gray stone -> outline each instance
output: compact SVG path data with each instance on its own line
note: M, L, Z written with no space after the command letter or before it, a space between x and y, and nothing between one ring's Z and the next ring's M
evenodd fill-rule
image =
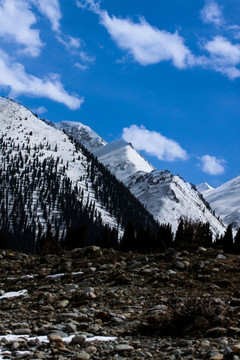
M73 337L71 343L74 344L84 345L86 341L86 335L77 335Z
M78 360L89 360L91 357L91 355L84 351L81 351L80 353L76 355L75 359Z
M115 346L115 351L118 352L130 351L134 350L134 347L131 346L127 344L119 344Z
M64 291L67 292L75 292L77 290L78 286L79 285L73 284L67 284L66 286L65 284Z

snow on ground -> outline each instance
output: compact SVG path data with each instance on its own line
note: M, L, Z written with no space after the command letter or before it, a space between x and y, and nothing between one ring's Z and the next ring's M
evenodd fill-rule
M8 335L0 335L0 341L4 339L5 339L9 342L13 341L17 341L19 339L23 338L28 340L29 341L39 340L39 343L49 343L48 337L44 335L45 336L38 336L34 337L26 334L27 335L16 335L10 334ZM86 342L103 341L103 342L112 341L116 341L117 339L117 337L99 336L96 336L92 337L86 338ZM71 336L63 338L63 342L67 344L70 343L75 335L71 335Z
M4 294L0 296L0 299L11 298L16 297L23 296L27 295L28 291L29 290L24 290L26 289L15 292L10 292L4 293Z

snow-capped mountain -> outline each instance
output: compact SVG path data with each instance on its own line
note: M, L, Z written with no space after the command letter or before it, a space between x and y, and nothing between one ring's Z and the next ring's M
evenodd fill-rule
M204 197L209 203L217 215L220 216L223 221L226 225L232 224L233 229L237 230L240 226L240 176L239 176L223 184L217 188L203 191L202 193Z
M203 183L202 183L196 186L197 190L201 193L202 193L208 190L213 190L214 188L207 183L205 182Z
M39 119L29 110L23 106L11 100L0 97L0 231L0 235L7 233L12 242L22 236L22 240L32 238L37 241L50 225L53 232L62 237L69 227L89 223L90 235L95 236L106 225L110 228L120 229L120 233L130 217L132 221L142 223L156 225L152 217L128 190L100 164L96 160L89 152L72 141L67 134ZM73 124L73 128L84 137L85 141L90 140L90 144L97 144L95 133L86 127ZM25 243L20 246L28 247Z
M158 171L141 155L134 149L132 145L120 139L92 151L97 158L101 162L120 180L127 186L134 196L136 196L147 209L160 223L171 223L173 231L176 231L179 221L181 217L205 223L209 222L214 235L220 234L224 232L225 228L221 222L216 218L209 206L194 186L186 182L178 176L174 176L168 171ZM81 141L81 135L77 140Z
M127 185L131 180L132 175L142 172L145 173L149 173L153 171L154 167L145 159L141 156L133 146L122 139L118 139L102 147L97 150L93 150L94 155L120 180Z
M79 122L69 121L62 121L58 123L55 123L55 125L58 129L63 130L70 136L74 139L78 139L81 138L81 142L84 147L91 151L95 150L107 144L100 136L89 127Z

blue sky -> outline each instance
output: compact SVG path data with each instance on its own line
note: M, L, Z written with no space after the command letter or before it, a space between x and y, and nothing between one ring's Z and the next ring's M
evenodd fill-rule
M15 99L43 117L53 121L70 120L79 121L89 126L109 142L122 137L133 144L157 169L167 169L195 184L206 181L214 187L240 175L240 144L239 140L240 126L240 0L120 0L15 0L0 0L0 94Z

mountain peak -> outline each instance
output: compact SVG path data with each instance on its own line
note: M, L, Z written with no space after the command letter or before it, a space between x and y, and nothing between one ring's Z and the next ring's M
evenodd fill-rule
M207 183L205 182L203 183L202 183L196 186L197 190L201 193L205 193L204 192L209 190L213 190L214 188Z
M90 151L96 150L107 144L105 140L104 140L95 132L89 127L85 125L80 122L70 121L62 121L58 123L55 123L55 125L58 129L63 130L70 136L74 138L73 139L77 140L81 140L82 145L84 146Z

